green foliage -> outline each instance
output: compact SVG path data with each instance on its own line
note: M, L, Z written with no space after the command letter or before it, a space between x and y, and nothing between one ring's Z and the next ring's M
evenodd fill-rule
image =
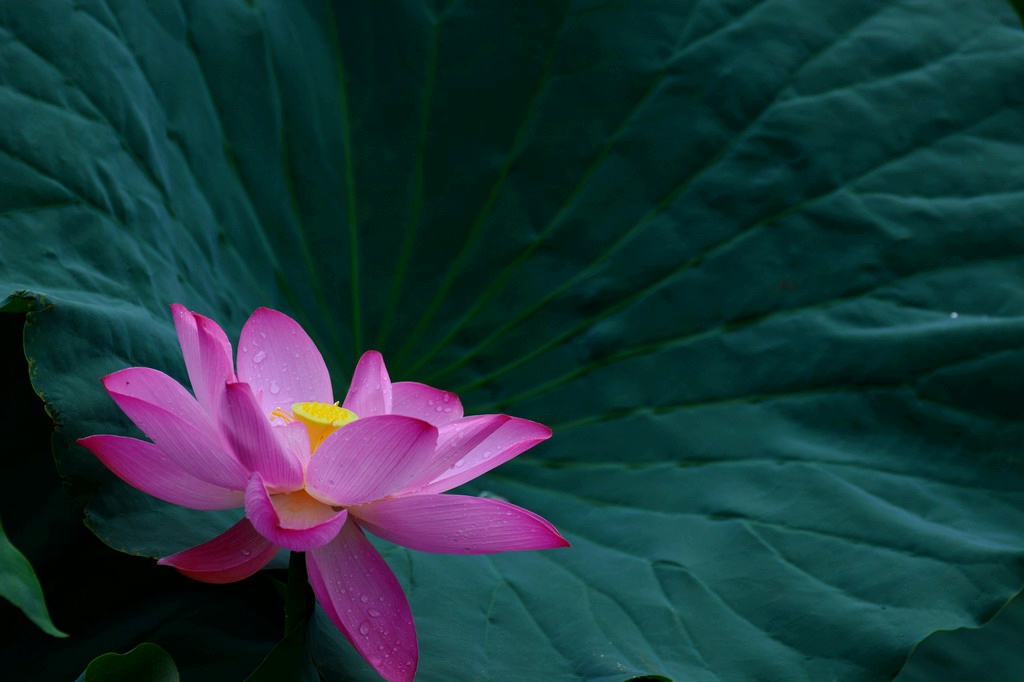
M109 653L101 655L91 662L84 673L78 678L77 682L179 682L180 678L172 658L160 647L151 643L143 643L125 654Z
M56 637L67 636L53 625L46 607L42 589L29 561L10 541L0 525L0 595L16 606L40 628L45 632Z
M933 682L937 680L1013 680L1019 678L1024 666L1024 652L1020 647L1021 635L1024 631L1024 596L1019 594L982 628L967 628L955 631L938 631L918 645L906 667L900 673L895 682Z
M130 553L158 557L210 538L238 516L178 509L126 488L72 442L84 434L133 432L100 387L99 377L124 366L145 364L185 378L167 306L178 301L223 323L231 336L259 304L294 314L324 349L340 397L355 358L366 347L382 350L395 379L415 379L458 391L471 412L505 411L553 425L555 438L469 487L534 509L566 532L573 549L467 558L383 548L410 595L423 651L419 679L584 680L882 679L894 677L916 644L934 630L980 625L1024 584L1023 413L1016 389L1024 382L1024 175L1024 37L1010 8L998 0L864 1L786 0L703 2L370 3L215 0L160 2L40 0L0 10L0 202L0 296L4 309L29 310L25 341L33 384L58 423L55 453L74 494L88 500L87 524L106 544ZM318 611L305 632L313 662L327 679L373 679ZM168 606L168 617L228 640L227 626L203 624L194 611L213 591L186 592ZM182 670L219 680L202 662L167 645ZM251 591L280 602L263 582Z

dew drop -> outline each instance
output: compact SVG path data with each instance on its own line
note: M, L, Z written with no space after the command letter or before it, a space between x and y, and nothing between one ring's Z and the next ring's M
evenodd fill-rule
M267 353L262 350L258 352L253 356L253 362L258 364L262 362L266 357Z
M371 628L368 621L363 621L359 627L359 633L365 636L369 634Z
M379 656L371 656L369 659L370 664L375 667L381 665L383 659Z
M242 549L241 552L242 555L247 557L251 555L251 551L246 549Z
M367 603L369 601L369 597L365 594L361 596L360 599L363 603Z
M454 463L453 468L461 468L465 463L464 459L459 460Z
M375 617L380 617L381 613L379 610L372 608L368 610L368 614L372 617L377 618Z
M951 312L949 316L951 319L955 319L958 318L958 313L956 312Z
M436 405L435 407L435 411L437 412L441 412L444 411L444 407L440 405Z
M451 398L451 394L446 393L444 394L443 395L443 401L446 403L450 402Z
M274 381L273 383L272 381L270 388L270 392L275 395L279 393L281 389L279 385L278 385L276 381Z

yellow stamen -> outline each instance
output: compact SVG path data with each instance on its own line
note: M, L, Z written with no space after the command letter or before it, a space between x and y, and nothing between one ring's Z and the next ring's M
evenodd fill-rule
M292 415L284 411L282 407L276 407L270 414L271 417L276 417L282 419L286 423L291 423L293 419Z
M353 421L358 418L356 414L344 408L340 407L338 402L331 404L316 402L304 402L291 405L293 416L305 425L309 434L311 454L322 443L325 438L342 426Z

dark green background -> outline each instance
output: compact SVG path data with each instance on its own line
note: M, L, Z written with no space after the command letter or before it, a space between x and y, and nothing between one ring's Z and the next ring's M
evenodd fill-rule
M246 317L261 304L295 315L324 351L340 398L354 361L366 348L383 351L392 374L458 391L470 412L503 411L551 424L555 438L473 484L466 491L499 495L549 517L574 544L571 550L470 557L438 556L381 546L411 598L423 653L419 679L612 680L652 674L678 680L888 680L920 641L936 630L979 625L991 618L1024 584L1024 37L1012 8L1002 0L824 0L637 2L0 1L0 295L7 311L25 313L24 348L33 387L57 424L53 446L64 489L48 456L50 425L10 391L0 519L36 566L62 641L11 624L3 659L22 677L76 676L103 651L128 651L141 641L156 641L172 656L186 679L242 679L281 636L281 603L269 573L226 588L194 584L144 557L160 556L212 537L236 516L190 511L157 502L120 484L72 440L93 433L132 433L101 387L98 377L131 364L185 376L167 305L180 302L219 321L234 339ZM926 640L905 676L941 680L941 657L968 658L985 644L986 680L1019 678L1020 656L988 629ZM327 679L374 678L318 614L307 632L310 655ZM14 375L21 316L7 315ZM1020 632L1013 605L999 619L1004 632ZM79 526L79 504L103 546Z

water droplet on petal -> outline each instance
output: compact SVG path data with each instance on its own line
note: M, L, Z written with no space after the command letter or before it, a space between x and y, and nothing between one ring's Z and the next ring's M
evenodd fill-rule
M381 613L379 610L370 608L367 613L372 617L380 617Z
M364 621L359 625L359 633L365 636L368 635L371 629L370 625L368 621Z
M369 601L369 597L368 596L364 594L360 598L363 603L367 603Z
M247 557L251 555L251 551L246 549L242 549L241 552L242 555Z
M276 381L274 381L273 383L272 381L270 388L270 392L273 394L277 394L279 393L281 389L279 385L278 385Z
M253 362L258 364L262 362L266 358L267 354L266 352L262 350L258 352L253 356Z

